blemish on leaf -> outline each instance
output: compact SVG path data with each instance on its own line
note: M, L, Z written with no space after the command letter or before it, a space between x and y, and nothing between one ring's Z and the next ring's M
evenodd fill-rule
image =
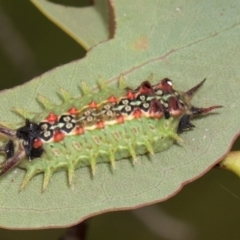
M134 49L138 51L144 51L148 49L149 47L148 38L146 37L141 37L140 39L136 40L133 44Z

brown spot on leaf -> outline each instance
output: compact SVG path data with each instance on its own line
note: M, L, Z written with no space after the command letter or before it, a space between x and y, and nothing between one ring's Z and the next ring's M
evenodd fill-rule
M149 46L147 37L141 37L140 39L136 40L133 44L134 49L138 51L143 51L147 50Z

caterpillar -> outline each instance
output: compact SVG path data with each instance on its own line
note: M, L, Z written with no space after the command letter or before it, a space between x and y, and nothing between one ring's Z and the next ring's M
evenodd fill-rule
M193 128L194 126L190 121L193 116L207 113L222 106L217 105L205 108L194 107L191 102L194 93L202 86L206 79L186 92L175 90L171 79L165 78L155 84L151 84L151 75L148 80L143 81L137 88L128 88L121 77L119 83L119 89L111 89L104 81L100 81L100 92L91 92L83 83L84 96L75 98L64 90L60 90L63 101L61 105L55 105L42 95L37 98L44 107L44 111L35 115L25 110L19 109L15 111L25 116L25 123L17 129L12 129L5 127L0 127L1 142L0 153L5 156L0 165L0 177L17 166L27 170L20 189L25 187L31 178L38 173L44 173L43 190L45 190L53 173L61 169L67 169L69 184L71 184L74 171L78 168L89 165L94 176L97 163L110 162L112 167L115 168L115 160L132 157L134 164L138 155L163 151L167 149L176 141L180 141L179 133Z

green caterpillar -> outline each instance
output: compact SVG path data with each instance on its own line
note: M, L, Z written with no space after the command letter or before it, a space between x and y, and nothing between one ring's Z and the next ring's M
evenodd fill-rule
M103 162L110 162L115 169L115 160L131 157L135 163L138 155L163 151L167 149L176 141L180 141L179 133L194 127L190 120L192 116L206 113L222 106L213 106L206 108L198 108L191 105L191 99L194 94L203 84L205 80L186 92L175 90L170 79L166 78L155 84L150 83L151 75L149 80L142 82L136 89L127 88L120 79L120 88L116 90L109 87L102 81L100 91L96 93L91 92L85 87L85 95L80 98L73 98L66 92L62 90L63 101L61 105L54 105L44 97L38 97L44 107L44 111L34 116L26 111L20 110L17 111L27 117L23 126L15 130L3 127L0 128L0 133L5 141L0 150L1 154L6 155L5 159L0 165L0 176L17 166L27 170L20 189L25 187L29 180L35 175L44 172L43 191L46 188L53 173L61 169L67 169L69 182L71 182L75 169L86 166L90 166L94 176L97 164Z

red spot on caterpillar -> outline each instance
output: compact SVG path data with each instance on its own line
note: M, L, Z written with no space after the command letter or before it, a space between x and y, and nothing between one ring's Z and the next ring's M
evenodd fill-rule
M78 135L80 135L84 133L84 128L80 126L77 126L75 130L75 133Z
M89 105L90 108L97 108L97 106L98 106L96 102L92 101Z
M56 130L55 134L54 132L53 141L55 142L59 142L63 140L65 135L64 134L61 130Z
M124 117L122 115L118 115L120 116L117 116L117 123L124 123Z
M43 146L43 142L38 138L36 138L35 140L34 138L33 147L34 148L39 148Z
M104 128L105 125L103 121L99 121L97 124L97 128L100 129Z
M51 111L46 119L48 122L56 122L58 120L58 116L56 115L52 112Z
M112 97L111 95L108 99L108 102L112 103L116 103L117 102L117 98L116 97L112 95Z
M142 111L141 110L137 108L137 109L134 110L133 114L134 118L140 118L142 115Z
M131 90L129 90L126 96L127 96L127 98L131 100L135 98L135 95L133 91Z
M72 115L76 115L78 112L78 110L74 107L73 107L69 109L68 112L69 113Z

